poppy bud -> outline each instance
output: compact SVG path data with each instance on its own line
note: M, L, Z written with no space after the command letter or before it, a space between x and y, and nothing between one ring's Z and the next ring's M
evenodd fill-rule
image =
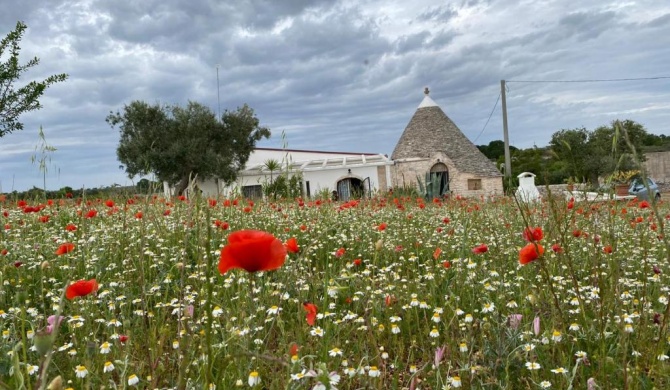
M184 268L184 264L183 262L179 262L175 264L176 268L180 270L182 270Z
M47 390L62 390L63 386L63 381L61 376L58 376L54 378L47 387Z
M375 249L376 251L380 251L383 247L383 242L381 239L377 241L375 245Z
M662 273L662 271L660 269L657 265L654 265L653 268L653 272L657 275Z
M43 261L41 264L41 269L43 270L49 268L50 264L48 261Z
M44 356L52 347L54 340L54 338L52 334L44 332L38 332L33 339L34 345L37 351L40 356Z
M86 351L89 356L95 356L97 352L97 347L95 342L91 341L88 341L86 345Z

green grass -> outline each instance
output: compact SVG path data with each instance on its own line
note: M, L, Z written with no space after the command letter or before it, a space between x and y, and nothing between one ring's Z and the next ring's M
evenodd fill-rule
M662 233L668 207L640 208L638 203L576 203L572 209L562 200L519 206L512 198L458 199L435 203L409 199L378 198L353 204L326 202L256 202L248 211L245 199L225 207L223 202L167 200L157 197L117 198L113 208L100 201L57 200L35 213L25 213L13 199L0 203L5 216L0 216L0 250L8 250L0 259L0 388L35 388L61 375L64 388L210 388L249 387L250 373L257 372L261 389L309 389L339 376L338 389L403 388L441 389L459 377L463 388L530 389L543 387L585 389L589 379L602 388L665 388L670 380L668 325L668 249ZM266 230L283 241L296 236L301 252L289 255L282 269L253 275L237 269L220 276L217 268L219 253L230 232L242 229ZM543 228L545 256L525 266L519 266L519 249L526 244L521 234L527 226ZM73 281L93 278L101 285L97 293L66 301L63 289ZM53 341L44 333L48 316L61 312L65 318ZM314 327L307 325L303 303L309 301L320 309ZM58 257L55 250L64 242L74 242L76 250ZM476 255L471 249L485 243L489 251ZM291 344L299 345L297 358L290 358ZM85 378L76 377L77 366L86 367ZM90 209L98 210L97 217L85 218ZM78 227L74 232L64 230L70 222ZM105 373L105 362L111 362L115 369ZM131 374L140 380L129 386ZM229 224L223 230L217 220Z

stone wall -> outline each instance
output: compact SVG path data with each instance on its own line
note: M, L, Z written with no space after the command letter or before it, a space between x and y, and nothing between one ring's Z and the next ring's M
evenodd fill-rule
M387 166L377 166L378 187L378 191L383 192L384 192L388 191L388 187L386 173Z
M449 188L452 194L471 197L498 195L503 195L503 186L502 177L484 177L471 174L465 174L458 171L451 160L443 153L435 153L429 158L400 159L395 161L392 173L392 185L395 187L418 187L417 177L424 181L425 175L436 164L441 163L447 165L449 176Z
M649 153L645 153L646 160L644 163L649 176L650 177L660 183L670 183L670 152L651 152Z

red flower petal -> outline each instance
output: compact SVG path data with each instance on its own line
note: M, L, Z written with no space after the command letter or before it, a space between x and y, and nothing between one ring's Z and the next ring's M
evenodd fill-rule
M308 302L304 302L306 303L303 303L303 308L307 311L306 318L307 323L311 326L314 326L318 310L317 306L312 303Z
M62 255L70 252L74 250L75 246L73 243L66 242L66 243L61 244L58 248L55 253L57 255Z
M297 241L298 240L294 237L290 238L289 238L285 244L287 251L293 253L298 253L299 251L299 247Z
M277 269L283 265L287 254L287 250L280 240L276 238L271 234L263 231L247 230L242 230L231 233L228 238L228 244L222 249L218 268L220 273L223 274L229 270L235 268L242 268L248 272L267 271Z
M80 280L70 285L66 289L66 298L71 300L72 299L79 296L84 296L92 293L98 290L98 285L95 279L87 280Z
M535 260L544 253L544 248L540 244L529 243L520 250L519 255L519 260L520 264L524 265L531 262Z

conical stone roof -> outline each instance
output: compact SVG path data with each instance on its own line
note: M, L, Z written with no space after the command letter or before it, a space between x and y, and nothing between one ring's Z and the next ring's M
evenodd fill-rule
M398 160L416 158L429 158L437 152L443 152L454 164L459 171L487 177L502 175L493 163L469 140L435 102L428 96L429 92L426 87L424 98L405 129L392 154L392 160Z

